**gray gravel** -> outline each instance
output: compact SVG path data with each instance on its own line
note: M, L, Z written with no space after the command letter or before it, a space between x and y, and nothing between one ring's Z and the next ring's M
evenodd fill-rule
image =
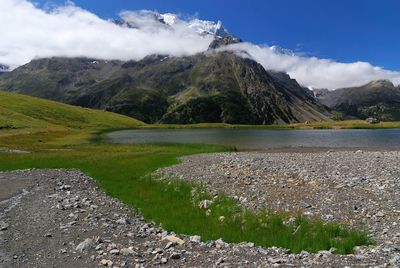
M329 252L290 254L285 249L275 248L259 248L250 243L227 244L223 240L200 242L197 236L176 235L145 221L139 213L132 213L132 209L97 189L93 180L76 170L25 170L0 173L0 185L14 181L20 185L24 181L22 189L0 202L0 267L152 267L156 266L175 267L269 267L273 266L296 267L303 267L386 266L396 267L400 260L395 239L392 244L380 244L374 248L360 247L357 251L357 256L343 256L333 255ZM219 154L214 156L196 156L192 161L197 157L200 161L198 165L205 163L200 159L215 159L215 166L230 158L246 157L253 154ZM206 175L211 166L204 169ZM385 211L384 220L390 214ZM225 186L226 191L230 188Z
M209 191L217 194L222 192L236 198L246 207L253 210L259 210L265 208L292 213L300 212L311 217L319 218L323 220L344 223L368 231L378 243L377 254L373 254L367 258L372 261L382 257L381 248L385 248L394 261L399 257L400 249L400 152L365 152L358 150L357 151L298 153L256 153L252 152L209 154L197 155L184 158L182 164L162 169L158 173L163 174L165 178L176 178L203 183ZM388 261L381 259L380 264Z

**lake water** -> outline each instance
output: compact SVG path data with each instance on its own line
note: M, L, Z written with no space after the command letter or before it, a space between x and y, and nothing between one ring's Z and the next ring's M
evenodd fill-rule
M281 130L259 129L154 129L140 129L138 130L125 130L108 133L107 135L111 142L128 144L131 143L152 143L157 142L190 143L201 143L234 146L242 150L264 150L274 148L300 148L304 147L339 148L375 148L400 149L400 129L360 130Z

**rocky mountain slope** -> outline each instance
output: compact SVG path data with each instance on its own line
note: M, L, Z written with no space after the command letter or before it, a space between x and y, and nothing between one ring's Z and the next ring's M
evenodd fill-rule
M1 76L0 81L0 89L59 101L80 106L103 109L131 116L149 123L159 122L176 123L218 122L248 124L272 124L309 121L328 120L326 109L310 93L285 74L268 72L262 66L251 59L241 57L231 52L219 52L212 49L204 53L186 57L173 57L158 55L149 56L139 61L111 61L77 58L53 58L34 60L29 63ZM220 38L218 39L223 45L238 39Z
M266 71L260 64L248 57L242 57L232 52L221 52L219 48L235 43L242 42L240 38L233 36L225 29L220 21L216 22L195 19L184 21L174 14L162 14L151 11L142 11L139 17L128 12L123 14L120 20L114 22L122 27L133 28L145 27L142 20L151 21L154 28L174 30L174 26L186 27L188 31L205 37L213 37L208 50L195 55L183 57L173 57L166 55L150 55L138 61L121 62L82 58L57 58L37 59L10 72L2 74L0 78L0 90L15 92L59 101L79 106L104 109L133 117L149 123L161 122L166 123L187 123L216 122L246 124L274 124L313 121L329 120L327 108L320 104L311 93L285 74Z
M334 110L342 112L346 118L353 117L360 118L375 117L381 120L388 121L395 121L400 120L400 87L393 86L393 83L387 80L378 80L359 87L337 89L333 91L323 90L314 90L315 93L320 102Z

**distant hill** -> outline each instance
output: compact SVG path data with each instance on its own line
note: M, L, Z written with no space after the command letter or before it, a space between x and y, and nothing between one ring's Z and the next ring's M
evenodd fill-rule
M319 103L309 91L285 74L266 71L261 65L251 59L241 57L229 52L217 52L210 47L210 51L187 57L174 57L159 55L148 56L142 60L124 62L77 58L52 58L35 60L10 72L0 76L0 90L15 92L43 98L51 99L79 106L102 109L130 116L149 123L188 123L217 122L243 124L274 124L329 120L328 112L324 106ZM215 47L239 40L226 37L215 43Z
M359 118L364 119L368 117L375 117L384 121L396 121L400 120L400 88L393 85L393 83L387 80L378 80L359 87L337 89L333 91L323 90L315 90L315 93L320 102L334 110L343 113L345 118Z
M124 128L135 127L143 124L143 122L125 116L103 111L77 107L52 101L12 93L0 92L0 129L36 128L69 128L73 129L104 128Z

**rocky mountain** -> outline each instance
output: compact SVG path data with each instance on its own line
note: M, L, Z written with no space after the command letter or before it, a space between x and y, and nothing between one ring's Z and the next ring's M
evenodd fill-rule
M1 74L8 71L9 69L9 67L5 65L1 64L0 65L0 74Z
M334 110L342 113L345 118L359 118L364 119L368 117L375 117L381 120L387 121L400 120L400 87L394 86L392 82L387 80L378 80L359 87L337 89L333 91L329 91L325 89L314 90L315 96L318 98L320 102Z
M220 52L210 50L204 53L186 57L174 57L159 55L149 56L139 61L109 61L80 58L53 58L34 60L0 77L0 89L59 101L80 106L103 109L131 116L146 122L183 123L214 122L249 124L272 124L324 120L329 120L325 107L318 102L309 91L285 74L269 72L254 60L241 57L231 52Z

